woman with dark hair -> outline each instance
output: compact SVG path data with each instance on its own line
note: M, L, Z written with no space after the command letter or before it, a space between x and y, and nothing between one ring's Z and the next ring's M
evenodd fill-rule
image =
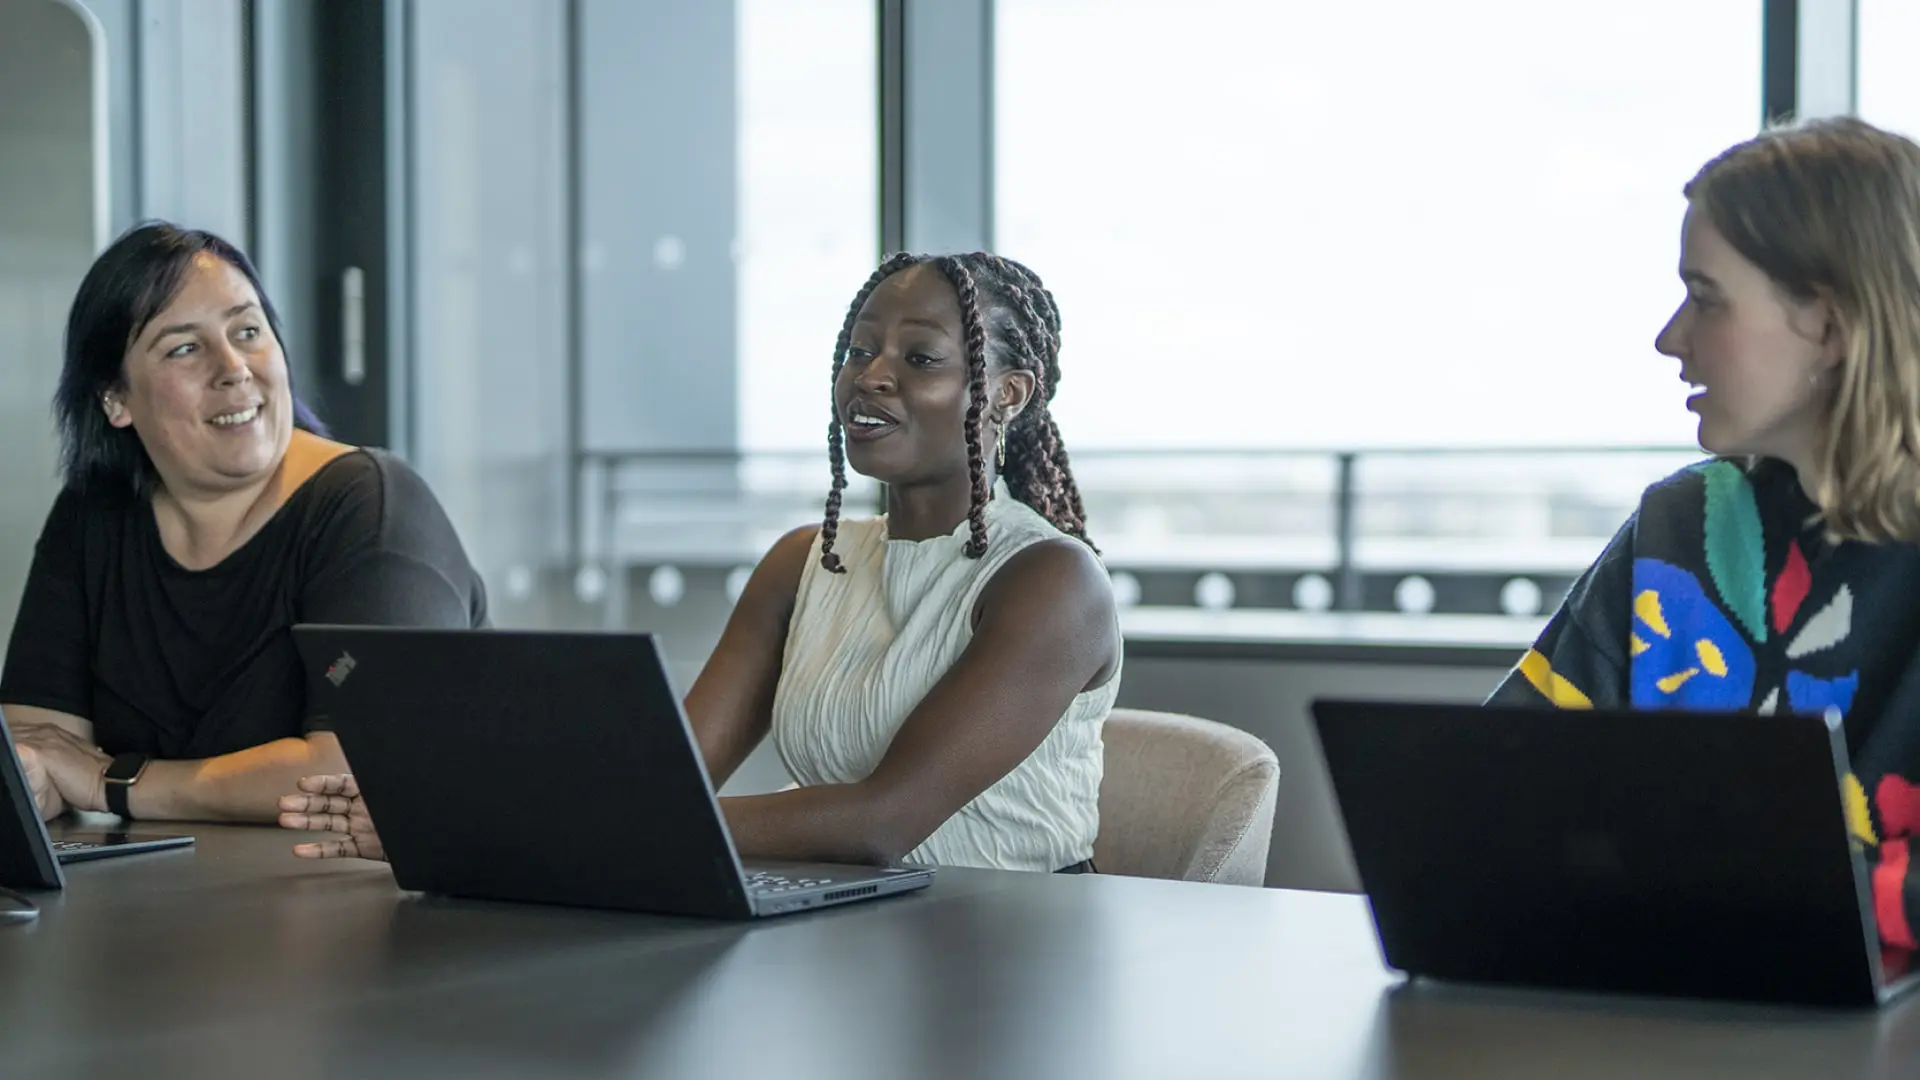
M780 538L755 570L685 704L712 780L721 785L770 733L798 788L720 801L742 856L840 862L916 862L1038 871L1090 870L1103 766L1102 726L1118 692L1122 655L1111 582L1086 537L1084 509L1049 405L1060 382L1060 320L1052 296L1032 270L997 255L895 256L862 285L845 317L834 354L829 445L833 482L824 519ZM381 856L378 837L350 776L309 776L283 803L285 826L336 831L343 837L296 847L305 857ZM845 465L886 484L886 516L849 522L840 517Z
M445 515L418 475L386 453L339 444L293 393L276 314L245 254L212 234L153 222L130 230L100 255L82 282L70 312L55 412L61 438L64 482L38 543L0 678L0 702L42 814L50 818L71 807L140 818L271 821L278 795L304 774L340 771L346 763L323 717L306 714L304 677L288 631L298 621L475 627L485 623L484 591Z

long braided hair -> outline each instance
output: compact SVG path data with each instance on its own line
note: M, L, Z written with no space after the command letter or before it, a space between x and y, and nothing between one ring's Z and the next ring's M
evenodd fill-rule
M897 254L885 260L855 295L836 343L832 374L836 387L859 313L873 292L886 279L912 266L930 262L946 277L958 295L969 375L969 405L964 424L971 493L967 557L981 558L988 547L985 507L990 497L983 432L988 406L988 356L990 348L1003 367L1033 373L1036 384L1032 399L1007 429L1004 478L1013 497L1029 506L1063 532L1091 545L1086 533L1085 510L1059 429L1048 407L1059 385L1060 315L1052 295L1033 271L1017 262L988 252L943 256ZM823 568L838 574L845 570L834 548L846 479L844 437L835 400L828 439L832 479L821 530Z

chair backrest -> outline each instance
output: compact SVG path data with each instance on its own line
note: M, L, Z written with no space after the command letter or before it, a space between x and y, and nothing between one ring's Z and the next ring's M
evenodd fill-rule
M1105 772L1099 799L1100 825L1093 858L1102 873L1251 885L1263 885L1278 788L1279 766L1274 752L1257 737L1220 723L1186 715L1130 709L1114 709L1103 728Z

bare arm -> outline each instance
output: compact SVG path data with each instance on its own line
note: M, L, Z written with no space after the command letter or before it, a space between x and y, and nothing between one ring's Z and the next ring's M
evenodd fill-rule
M163 820L209 820L272 823L279 817L278 797L295 786L302 775L345 773L349 768L336 737L331 732L315 731L301 737L287 737L217 757L195 760L154 761L129 792L129 808L136 818Z
M153 760L129 791L128 807L137 819L272 822L278 818L278 798L306 774L347 772L346 762L336 738L330 732L313 732L306 736L279 739L237 752L200 760ZM90 721L60 711L8 704L4 710L16 742L31 753L67 806L84 810L106 811L104 769L112 758L95 745Z
M1110 582L1094 555L1078 542L1063 540L1039 544L1017 555L994 576L981 597L974 637L959 659L907 718L879 764L865 780L721 801L738 848L745 856L884 863L904 857L969 802L1027 758L1047 736L1079 692L1104 684L1118 666L1119 647Z
M89 720L56 710L24 705L0 704L0 712L4 713L7 724L16 737L37 726L49 726L59 728L92 744L92 726Z
M773 702L782 666L788 628L804 566L819 528L811 526L791 531L776 542L754 570L716 646L686 698L685 707L715 789L727 781L770 730Z

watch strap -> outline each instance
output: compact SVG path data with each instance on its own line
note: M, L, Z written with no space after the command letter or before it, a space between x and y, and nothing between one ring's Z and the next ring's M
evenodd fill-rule
M132 785L139 779L149 760L147 755L134 753L116 755L105 769L103 774L105 799L109 811L125 819L133 819L129 807L129 792Z

